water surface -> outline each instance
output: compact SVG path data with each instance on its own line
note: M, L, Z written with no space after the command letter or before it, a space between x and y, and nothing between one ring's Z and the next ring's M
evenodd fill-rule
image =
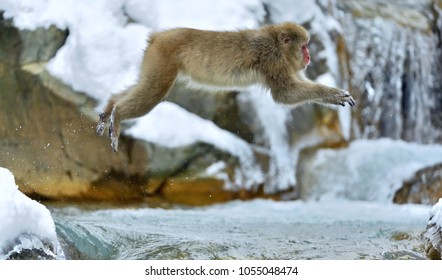
M398 205L356 201L310 202L295 201L287 202L279 202L264 200L255 200L247 202L236 201L220 205L195 208L172 207L171 209L144 207L125 208L87 209L76 206L50 207L67 258L80 259L417 259L424 258L421 235L425 228L430 207L418 205Z

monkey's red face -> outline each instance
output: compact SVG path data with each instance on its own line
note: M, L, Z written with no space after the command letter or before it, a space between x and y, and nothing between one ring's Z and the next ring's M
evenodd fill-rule
M308 44L304 44L302 47L303 59L303 63L306 68L310 63L310 56L309 51L307 45Z

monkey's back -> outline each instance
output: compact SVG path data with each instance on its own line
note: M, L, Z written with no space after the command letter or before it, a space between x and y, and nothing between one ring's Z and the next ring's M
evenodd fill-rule
M259 36L259 32L255 30L229 31L208 31L186 28L179 28L156 33L151 38L149 48L156 48L158 52L163 53L173 63L178 63L180 71L178 79L187 80L191 79L192 83L209 84L213 85L238 87L247 86L257 82L261 82L262 78L258 70L254 68L256 61L260 56L253 46L253 38Z

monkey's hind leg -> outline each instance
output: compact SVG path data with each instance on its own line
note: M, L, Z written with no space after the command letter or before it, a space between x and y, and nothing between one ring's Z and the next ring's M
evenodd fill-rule
M127 94L117 99L111 111L110 117L109 136L111 140L111 145L114 152L116 152L118 148L118 140L120 133L120 121L127 119L140 117L148 113L158 104L163 101L173 84L176 77L176 70L169 75L165 75L161 78L157 78L156 75L149 75L145 78L140 80L137 85L132 88Z
M119 134L118 136L119 128L119 122L116 121L119 121L115 119L115 113L116 107L114 106L111 113L110 118L109 133L109 137L111 140L111 146L113 151L116 152L117 152L118 146L118 142Z
M106 120L107 119L104 113L103 112L99 114L99 120L96 129L97 134L100 136L102 136L104 133L105 128Z

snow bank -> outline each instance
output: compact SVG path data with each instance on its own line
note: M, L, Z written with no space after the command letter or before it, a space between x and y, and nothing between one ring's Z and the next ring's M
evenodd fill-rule
M440 198L438 202L433 206L431 211L430 213L430 217L433 217L429 220L428 224L436 224L437 228L442 228L442 198Z
M125 134L167 147L177 147L190 145L200 141L212 144L222 149L240 157L247 157L252 156L252 150L245 141L237 137L233 134L218 127L212 122L187 111L178 105L170 102L165 101L161 105L154 108L149 114L144 117L140 118L138 122L125 132Z
M331 198L385 202L391 202L394 194L402 184L407 179L420 169L442 162L442 145L422 145L387 139L378 140L359 140L352 142L348 148L338 150L326 149L318 151L311 162L304 178L304 183L310 187L304 191L303 196L312 199L326 200Z
M44 206L35 201L30 199L20 192L16 186L13 174L9 170L0 167L0 259L6 258L10 252L19 252L23 249L42 249L47 254L59 258L63 258L63 253L57 239L54 222L48 209Z
M424 235L426 241L425 244L427 255L430 259L440 259L442 248L442 198L440 198L438 202L433 206L430 212L430 218L427 224L427 230Z
M263 182L263 175L261 169L256 162L253 151L248 143L231 133L216 126L212 121L206 120L190 112L171 102L163 102L152 110L149 114L141 118L129 129L124 133L137 138L168 147L177 147L189 145L199 142L203 142L211 144L218 148L238 157L241 164L241 172L244 176L244 182L238 182L239 185L243 185L247 188L259 184Z

